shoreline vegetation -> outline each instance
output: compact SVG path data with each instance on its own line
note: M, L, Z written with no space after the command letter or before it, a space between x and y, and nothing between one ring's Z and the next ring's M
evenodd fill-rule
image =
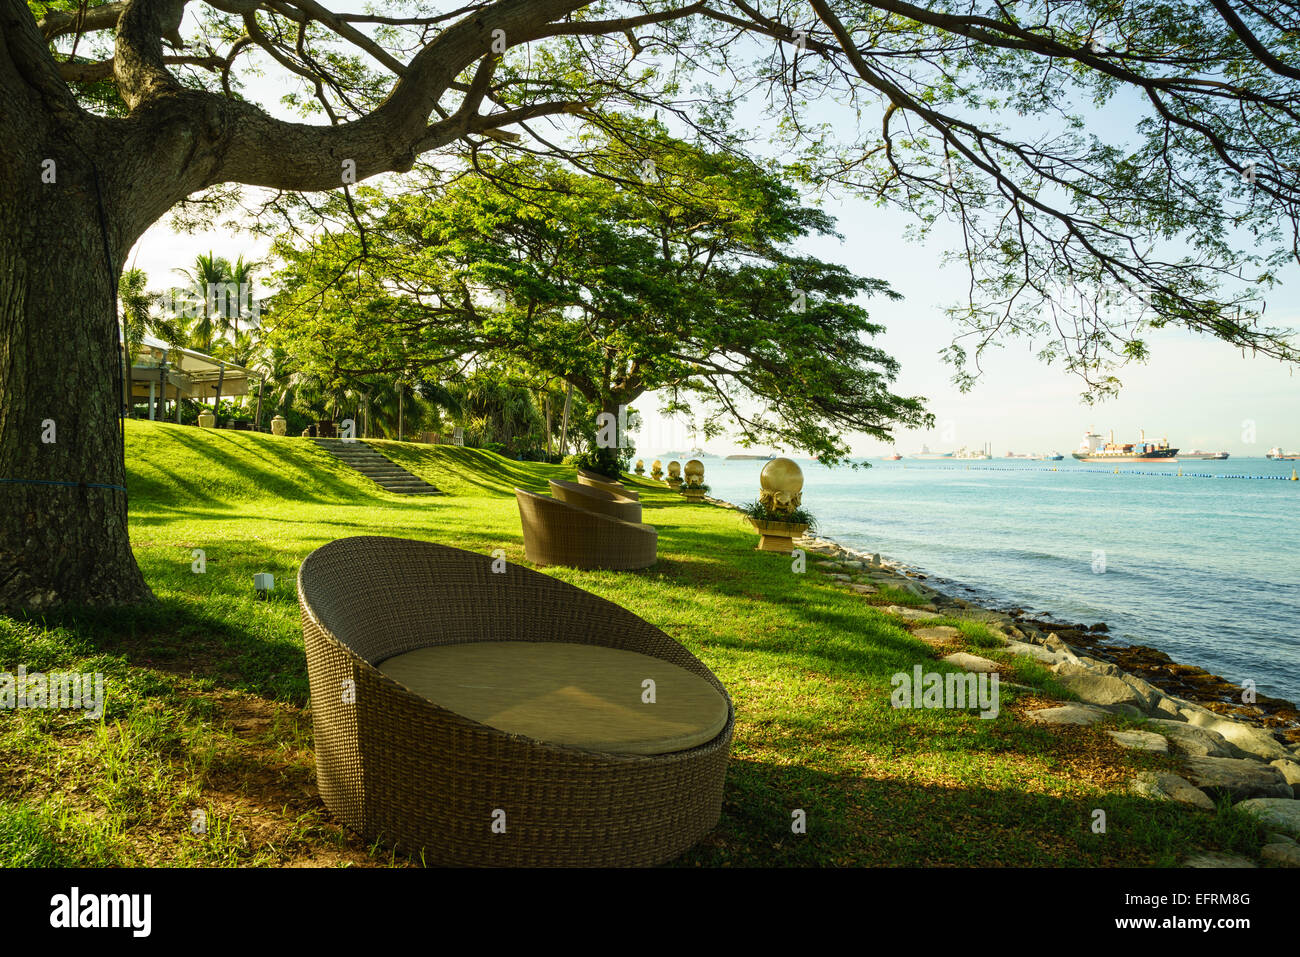
M896 867L905 866L1135 867L1285 862L1299 853L1300 822L1285 817L1298 754L1271 733L1149 686L1100 673L1113 667L1073 640L1003 614L939 602L929 586L810 540L806 574L793 576L789 558L755 550L755 530L736 511L688 502L666 486L626 475L659 535L657 564L639 572L586 571L556 566L543 571L619 605L657 626L707 664L732 696L737 718L720 824L672 866ZM0 866L418 866L421 862L363 842L329 816L317 792L313 731L295 576L303 557L326 542L360 534L431 540L526 566L514 488L544 493L549 479L574 479L573 467L511 460L480 449L375 441L370 445L445 494L407 497L386 491L307 439L131 420L125 429L132 544L156 601L145 606L0 617L0 672L103 674L103 717L52 709L0 712ZM978 667L999 672L1000 715L988 721L972 708L893 707L890 677L918 667L954 678ZM258 595L252 576L270 573L276 586ZM806 811L806 833L790 830L794 809ZM1097 688L1118 696L1113 704L1090 704ZM1104 834L1093 826L1098 809L1107 814ZM1268 762L1249 751L1282 749Z

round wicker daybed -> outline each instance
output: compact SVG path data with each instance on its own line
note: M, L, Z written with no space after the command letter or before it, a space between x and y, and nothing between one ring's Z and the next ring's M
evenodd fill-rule
M718 821L735 714L725 689L707 667L671 638L625 609L544 574L493 559L433 543L380 537L339 539L314 551L303 562L297 579L309 673L319 789L327 808L368 842L377 841L439 865L612 866L656 864L675 857L710 831ZM657 685L655 703L645 702L644 679Z
M639 492L626 486L620 481L612 480L600 475L580 469L577 472L577 479L579 484L601 489L610 493L634 500L639 500Z
M657 530L649 525L625 521L568 502L515 488L527 560L538 565L561 565L586 569L633 570L647 567L657 560Z
M639 524L642 520L642 507L640 501L592 486L552 479L548 482L552 497L571 505L608 515L623 521Z

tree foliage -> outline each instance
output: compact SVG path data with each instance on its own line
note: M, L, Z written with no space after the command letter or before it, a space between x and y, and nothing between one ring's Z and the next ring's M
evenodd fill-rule
M161 203L206 220L233 195L223 184L257 184L279 189L259 208L301 217L316 206L299 191L345 187L337 158L354 157L356 179L411 167L425 151L457 152L474 160L502 150L584 157L580 129L603 126L608 112L652 108L708 132L733 121L737 109L763 103L779 146L798 156L810 183L844 189L908 211L922 234L946 219L959 228L952 257L971 273L970 295L951 309L959 328L946 354L968 386L984 350L1020 334L1083 377L1093 397L1116 389L1115 364L1148 356L1152 328L1182 327L1287 361L1299 358L1293 330L1263 322L1264 295L1300 257L1300 77L1296 7L1283 0L1038 0L982 5L970 0L677 0L606 0L598 3L504 0L413 6L393 2L362 13L335 13L317 3L246 0L113 0L97 3L31 0L26 9L52 52L50 69L96 113L183 125L176 111L157 109L171 96L191 122L218 123L201 137L205 145ZM286 107L325 128L282 123L250 98L249 79L267 67L280 74Z
M841 433L858 432L889 439L891 427L928 421L920 400L890 393L897 362L869 342L881 329L860 302L869 296L898 297L885 283L797 252L798 240L834 231L830 217L801 203L797 192L769 170L729 152L703 150L673 138L653 124L627 123L594 162L596 174L579 173L557 162L533 158L490 164L483 175L465 177L444 190L417 190L398 195L367 190L360 198L354 228L322 233L306 246L279 245L288 267L279 277L285 292L275 301L276 331L284 343L338 374L454 367L478 361L520 365L571 384L595 409L614 415L648 391L666 392L670 410L704 418L707 437L733 424L746 442L796 447L834 461L848 453Z

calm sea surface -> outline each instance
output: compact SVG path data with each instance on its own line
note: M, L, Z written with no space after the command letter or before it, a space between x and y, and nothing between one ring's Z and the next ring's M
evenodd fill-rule
M1182 663L1199 665L1235 683L1253 678L1260 693L1300 700L1300 482L1234 478L1229 476L1290 476L1296 463L1234 457L1224 462L1186 461L1170 466L1109 466L1079 464L1068 458L1059 463L1004 460L966 463L872 461L869 469L830 468L800 460L805 476L803 504L818 518L820 534L858 550L878 552L952 584L934 583L948 593L998 607L1021 607L1030 613L1069 622L1107 622L1112 637L1159 648ZM706 480L716 497L737 503L755 500L762 462L706 458Z

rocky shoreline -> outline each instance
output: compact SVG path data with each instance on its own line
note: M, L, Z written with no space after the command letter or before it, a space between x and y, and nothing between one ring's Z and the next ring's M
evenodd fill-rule
M926 602L920 607L887 606L883 609L913 626L913 637L942 646L958 629L928 626L928 619L957 618L981 622L1003 642L999 650L1030 658L1045 666L1078 701L1057 701L1024 713L1029 720L1047 726L1089 726L1122 717L1137 726L1105 732L1122 747L1171 755L1178 771L1143 771L1130 784L1135 794L1214 812L1223 800L1256 817L1269 832L1259 860L1273 866L1300 867L1300 709L1287 700L1245 694L1243 688L1196 666L1180 664L1156 648L1111 643L1105 623L1072 624L1027 617L1021 609L1000 610L983 607L935 588L926 575L901 563L848 548L826 538L806 536L794 543L808 555L817 570L868 596L885 586L906 592ZM1254 867L1257 862L1240 856L1208 853L1185 863L1189 866ZM999 663L965 652L947 655L944 660L970 671L996 671ZM731 503L710 499L732 509Z

